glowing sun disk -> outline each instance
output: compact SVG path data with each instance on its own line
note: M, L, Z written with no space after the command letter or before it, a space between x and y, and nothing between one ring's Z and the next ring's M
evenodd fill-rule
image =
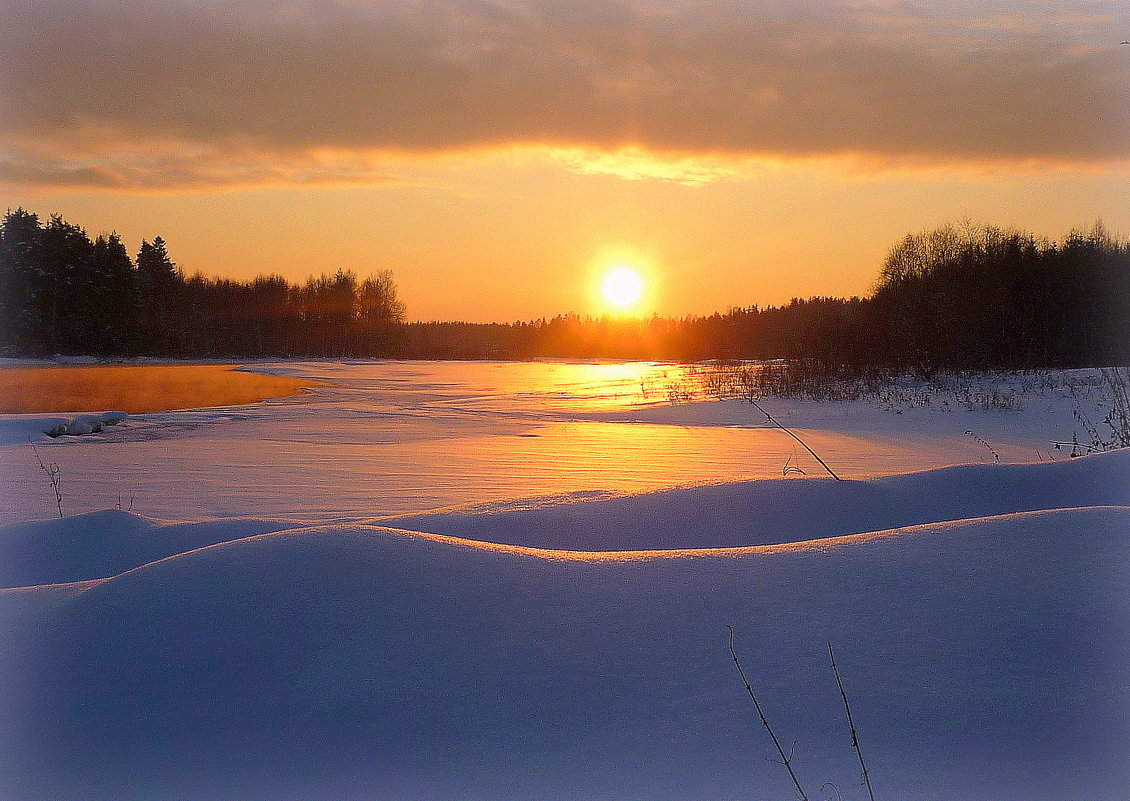
M643 292L643 279L636 270L625 266L621 266L613 269L607 274L602 284L602 296L610 305L620 308L626 308L633 305L639 301Z

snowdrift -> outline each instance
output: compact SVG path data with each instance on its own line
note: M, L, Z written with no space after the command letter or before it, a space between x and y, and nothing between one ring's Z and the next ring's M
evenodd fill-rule
M867 480L797 479L760 480L674 489L662 492L595 498L588 494L481 505L429 514L386 518L373 521L384 525L480 540L536 547L585 550L726 547L792 542L922 524L1046 509L1107 505L1130 506L1130 449L1057 462L1020 465L965 465Z
M718 548L796 542L931 523L1041 510L1099 506L1130 506L1130 451L1118 451L1061 462L1020 465L968 465L867 480L795 479L759 480L632 494L582 492L460 508L429 514L372 519L366 523L495 543L561 550L591 551ZM184 523L153 521L113 509L56 520L0 525L0 588L106 578L150 562L207 545L302 526L299 521L243 518Z
M106 510L55 520L12 524L0 527L0 588L72 582L109 577L156 560L220 542L299 527L300 523L276 520L232 519L190 523L172 523L150 520L118 510Z
M417 519L422 532L372 525L298 527L294 522L239 520L168 526L116 512L0 529L8 582L66 581L0 591L0 797L13 801L366 799L563 801L577 799L790 799L794 793L729 659L725 625L734 626L743 663L780 738L796 745L795 767L810 796L832 781L845 801L865 798L825 645L834 642L878 797L924 801L1111 801L1124 798L1130 774L1130 506L1125 500L1126 454L1116 453L1059 464L953 469L839 486L818 480L749 483L569 504ZM880 506L890 514L949 519L836 537L880 519ZM772 499L811 520L817 537L802 537L803 523L772 532ZM563 550L591 541L600 529L608 535L599 549ZM778 544L714 547L767 539Z

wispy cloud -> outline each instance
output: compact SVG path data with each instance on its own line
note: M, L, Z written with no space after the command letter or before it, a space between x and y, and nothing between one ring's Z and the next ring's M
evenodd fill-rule
M557 163L576 173L592 175L607 175L630 181L658 180L691 186L744 177L752 173L752 165L746 160L700 154L672 153L653 153L638 147L628 147L613 151L573 148L558 148L550 151L550 157Z
M123 146L117 150L105 147L80 155L60 155L43 148L0 151L0 183L58 188L154 190L201 190L282 184L294 185L365 184L385 183L398 180L363 154L321 152L314 150L279 152L180 143L169 145Z
M194 188L261 183L388 180L379 156L536 146L588 155L573 166L628 177L699 181L725 174L724 159L802 159L846 156L922 164L1046 163L1092 165L1121 160L1130 152L1130 108L1122 100L1130 83L1130 53L1105 43L1111 29L1130 20L1116 3L1017 4L990 14L964 16L937 3L873 2L810 3L556 0L454 0L450 2L351 0L257 0L235 5L205 0L8 0L1 43L0 179L13 183L121 188Z

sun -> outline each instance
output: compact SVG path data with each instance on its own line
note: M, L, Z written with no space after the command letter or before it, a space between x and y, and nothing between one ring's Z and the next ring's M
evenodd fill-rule
M639 272L632 267L620 265L607 272L601 287L601 295L608 304L619 309L626 309L638 303L643 294L644 282Z

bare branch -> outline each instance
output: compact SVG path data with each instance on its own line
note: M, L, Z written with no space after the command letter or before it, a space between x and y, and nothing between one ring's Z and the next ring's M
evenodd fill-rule
M844 703L850 730L852 747L856 751L862 771L862 779L868 790L870 801L875 801L869 777L869 773L860 748L851 710L835 659L832 645L829 641L828 647L831 663Z
M62 497L60 488L61 480L61 469L57 463L53 462L46 465L33 441L28 436L28 441L32 448L39 466L47 476L54 493L59 518L63 518Z
M781 758L781 762L786 768L799 794L801 801L810 801L799 782L791 764L792 758L786 755L780 742L774 733L746 676L734 648L734 631L732 627L727 625L729 632L729 645L730 653L744 685L756 709L761 721L768 732Z
M786 433L804 447L835 480L843 481L824 461L820 456L815 453L798 435L782 424L775 418L751 396L745 399L766 416L768 420Z

